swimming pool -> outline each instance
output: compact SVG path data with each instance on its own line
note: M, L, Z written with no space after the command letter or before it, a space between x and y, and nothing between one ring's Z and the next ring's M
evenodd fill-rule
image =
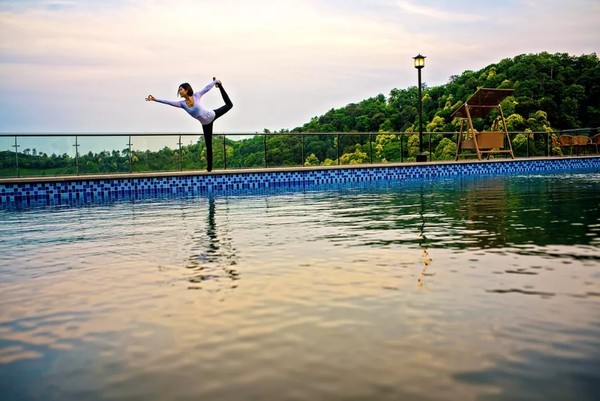
M0 211L0 392L6 400L237 400L260 399L295 400L548 400L595 400L600 381L600 174L597 169L576 173L428 179L351 184L339 187L231 195L222 193L193 196L178 195L71 206L27 207Z

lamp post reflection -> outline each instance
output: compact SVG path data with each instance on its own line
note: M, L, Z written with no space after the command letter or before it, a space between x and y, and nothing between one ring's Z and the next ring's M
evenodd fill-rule
M432 261L432 259L429 255L427 247L427 243L428 239L425 234L425 219L424 212L425 210L423 185L421 185L420 192L420 213L421 223L419 237L419 246L422 250L421 257L421 261L423 266L417 280L417 287L422 289L425 285L425 277L433 275L427 271Z

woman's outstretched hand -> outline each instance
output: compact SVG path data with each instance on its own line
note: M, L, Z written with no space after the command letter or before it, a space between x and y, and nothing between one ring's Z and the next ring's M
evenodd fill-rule
M147 95L149 96L144 99L147 101L154 101L156 100L154 96L150 95Z

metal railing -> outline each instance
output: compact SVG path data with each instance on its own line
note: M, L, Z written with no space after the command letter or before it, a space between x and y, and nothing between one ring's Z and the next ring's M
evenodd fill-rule
M205 168L205 148L202 136L197 133L0 133L0 178L16 177L74 175L145 172L199 170ZM418 133L392 132L381 133L369 132L298 133L294 132L276 133L230 133L213 135L213 168L233 169L315 165L334 165L414 161L418 146ZM509 132L514 152L516 157L529 157L550 156L554 154L552 135L591 135L598 132L598 127L573 130L549 132ZM423 132L429 161L454 160L457 132ZM444 140L445 148L440 151L440 144ZM320 158L310 156L319 153ZM183 140L189 140L187 146Z

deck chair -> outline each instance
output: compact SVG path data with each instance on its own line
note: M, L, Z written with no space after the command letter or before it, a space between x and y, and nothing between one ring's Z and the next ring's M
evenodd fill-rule
M574 146L575 146L577 150L577 154L579 155L579 150L583 148L584 154L587 154L586 149L592 142L591 143L591 138L585 135L577 135L572 137L572 142Z
M561 149L565 147L569 147L571 155L573 152L573 136L569 135L563 135L559 136L559 141Z

